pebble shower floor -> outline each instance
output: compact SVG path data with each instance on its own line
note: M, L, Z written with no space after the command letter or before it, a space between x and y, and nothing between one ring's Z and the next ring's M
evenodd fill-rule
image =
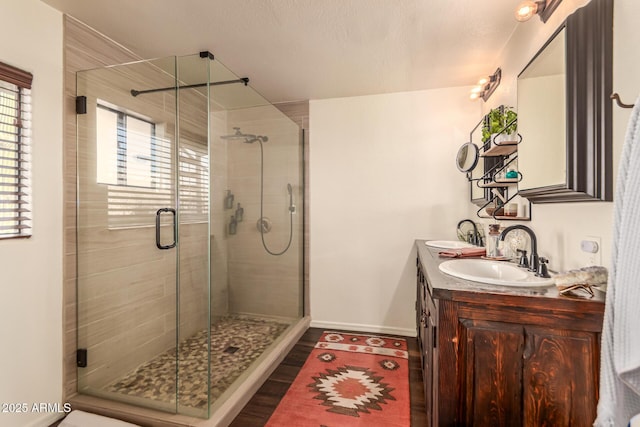
M214 318L211 328L211 402L215 401L282 333L290 325L269 319L257 318L246 316L230 315ZM133 371L105 387L106 391L165 402L176 402L176 386L175 382L176 360L175 347L138 367ZM182 342L178 347L179 372L178 391L179 404L203 410L208 406L207 389L207 330L202 330Z

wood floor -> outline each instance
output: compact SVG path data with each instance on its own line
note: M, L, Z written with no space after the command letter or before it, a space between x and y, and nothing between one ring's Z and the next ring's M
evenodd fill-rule
M322 333L324 329L310 328L302 337L274 372L233 421L230 427L260 427L264 426L302 367ZM408 338L409 350L411 424L413 426L427 426L425 408L424 395L419 352L416 338Z
M305 333L291 351L231 424L231 427L263 427L292 383L320 337L324 329L310 328ZM427 426L420 357L416 338L407 338L409 351L410 402L411 414L411 425L415 427ZM57 426L59 421L49 427Z

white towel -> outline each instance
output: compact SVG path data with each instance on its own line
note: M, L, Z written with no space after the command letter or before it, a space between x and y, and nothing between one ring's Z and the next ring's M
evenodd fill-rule
M133 424L118 420L78 410L72 410L59 425L59 427L140 427L136 424Z
M619 167L614 205L613 239L611 273L607 291L602 341L600 384L600 398L598 404L598 415L594 425L599 426L627 426L632 416L640 412L640 317L638 313L640 306L640 97L635 103L628 126Z

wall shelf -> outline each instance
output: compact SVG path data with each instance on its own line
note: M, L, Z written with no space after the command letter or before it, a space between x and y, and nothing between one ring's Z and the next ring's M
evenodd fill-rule
M504 156L508 156L516 152L517 152L517 144L502 144L498 145L494 145L480 154L481 157L491 157Z
M489 165L485 163L485 168L481 177L477 178L469 178L469 180L480 188L484 190L484 199L471 199L480 206L477 212L478 218L515 221L531 221L531 207L530 202L527 210L528 216L523 217L504 215L505 204L518 202L514 199L518 194L518 184L522 179L522 175L519 171L517 178L505 178L505 173L511 169L509 165L514 165L518 157L518 145L522 140L522 136L516 133L506 136L507 128L513 130L517 124L517 116L489 137L484 137L479 150L479 157L492 159ZM487 129L491 130L490 112L471 132L471 140L473 144L473 134L481 125L484 130L483 135L487 136ZM505 106L499 107L501 115L505 112ZM486 208L493 208L492 214L487 213Z
M493 216L487 215L478 215L479 218L490 219L503 220L524 221L529 221L532 219L528 217L506 216L508 215L497 215Z
M492 182L484 183L480 183L478 180L477 186L481 188L496 188L507 187L511 185L517 184L520 180L520 178L515 178L511 179L495 180Z

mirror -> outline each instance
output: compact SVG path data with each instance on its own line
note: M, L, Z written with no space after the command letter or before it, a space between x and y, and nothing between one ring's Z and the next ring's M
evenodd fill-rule
M468 143L463 144L458 151L456 158L456 165L458 169L462 172L469 172L473 170L476 166L478 162L479 155L479 151L477 146L470 142L466 142Z
M540 188L563 185L566 181L566 108L565 28L563 26L522 72L518 77L517 88L519 120L518 127L520 134L526 136L518 147L520 171L524 171L519 188L524 189ZM544 161L541 161L540 153L544 153Z
M613 0L594 1L575 11L553 35L520 74L517 81L518 103L518 130L523 138L518 148L519 168L523 176L519 189L520 194L535 203L605 200L612 201L612 120L610 95L612 88Z

